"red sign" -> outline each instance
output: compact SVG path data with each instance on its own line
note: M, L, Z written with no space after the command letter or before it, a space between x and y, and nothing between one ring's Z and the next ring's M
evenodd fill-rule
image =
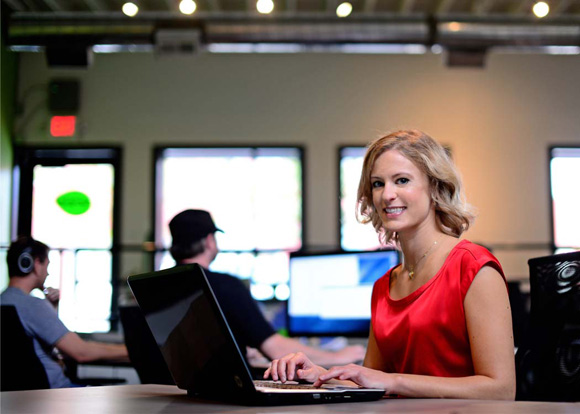
M52 116L50 124L50 132L53 137L70 137L74 136L75 132L76 122L76 116Z

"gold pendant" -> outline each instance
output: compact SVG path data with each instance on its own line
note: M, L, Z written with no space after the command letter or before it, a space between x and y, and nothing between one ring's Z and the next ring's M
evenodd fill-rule
M413 280L414 275L414 271L409 271L409 275L408 275L410 280Z

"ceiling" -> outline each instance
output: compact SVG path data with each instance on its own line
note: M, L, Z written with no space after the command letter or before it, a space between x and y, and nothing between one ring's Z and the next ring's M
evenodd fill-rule
M271 43L311 45L374 44L416 44L428 46L436 44L448 49L481 50L499 46L524 47L567 46L580 47L580 0L548 0L551 10L545 19L537 19L531 12L534 0L351 0L353 7L352 15L339 19L334 12L340 0L274 0L275 9L269 16L257 13L255 0L196 0L198 10L191 16L182 15L178 10L179 0L133 0L140 8L138 15L130 19L121 12L122 0L2 0L5 44L16 47L37 47L67 49L97 45L149 45L161 50L188 53L211 44L230 43Z
M403 16L411 14L435 14L440 15L465 14L476 17L489 16L498 16L521 17L531 16L531 9L534 1L524 0L353 0L349 0L353 7L353 14L374 15L388 13ZM94 13L113 12L120 13L123 0L1 0L15 11L26 13ZM295 15L316 13L333 14L340 0L276 0L274 14L286 14ZM242 13L251 14L255 13L256 0L197 0L197 13ZM178 0L133 0L139 7L142 13L178 13ZM552 16L580 16L580 0L549 0Z

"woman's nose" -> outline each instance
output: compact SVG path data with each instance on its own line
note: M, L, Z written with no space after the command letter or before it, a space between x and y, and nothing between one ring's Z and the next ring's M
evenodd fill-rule
M396 194L396 189L392 185L388 183L384 185L383 194L382 193L383 200L387 201L391 201L395 199L396 199L397 195Z

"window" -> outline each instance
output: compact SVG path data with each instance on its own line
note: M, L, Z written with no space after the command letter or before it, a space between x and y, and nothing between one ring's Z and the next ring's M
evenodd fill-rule
M58 312L61 319L69 329L78 332L109 332L115 324L111 319L116 303L117 292L113 288L117 275L116 268L118 259L112 249L116 242L115 221L118 206L114 202L119 179L118 171L120 154L118 149L40 149L20 148L16 152L15 188L20 188L18 200L18 228L16 234L28 234L51 247L48 279L44 285L60 289L61 296ZM40 292L35 293L42 298Z
M164 250L156 256L155 269L171 267L175 264L167 250L170 246L171 240L168 223L178 213L186 209L204 209L211 213L217 226L225 232L216 235L221 252L211 266L211 270L229 273L250 281L250 289L254 298L259 300L286 299L288 287L288 268L289 252L299 250L302 246L303 222L303 190L302 149L295 147L241 147L205 148L160 148L156 150L155 244Z
M357 194L359 182L362 170L364 155L367 147L349 146L339 148L339 175L340 197L340 247L344 250L350 251L369 250L374 250L381 247L376 231L370 223L365 225L361 224L356 217Z
M557 253L580 248L580 195L578 188L578 177L580 177L580 147L562 147L550 147L550 179L552 224L552 240L553 246Z

